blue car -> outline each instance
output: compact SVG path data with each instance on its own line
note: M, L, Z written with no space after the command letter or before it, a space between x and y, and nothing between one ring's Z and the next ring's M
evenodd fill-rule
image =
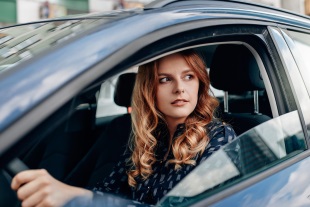
M204 59L210 76L213 94L220 102L216 115L234 128L239 137L217 151L189 174L159 202L157 206L211 206L215 207L232 206L310 206L310 153L309 149L310 113L310 18L287 11L256 4L234 0L164 0L152 2L144 8L74 16L16 25L0 29L0 206L18 206L18 199L10 187L10 180L20 170L44 168L55 178L65 183L85 188L94 184L108 175L126 146L131 129L130 110L131 95L138 66L165 55L191 48L199 52Z

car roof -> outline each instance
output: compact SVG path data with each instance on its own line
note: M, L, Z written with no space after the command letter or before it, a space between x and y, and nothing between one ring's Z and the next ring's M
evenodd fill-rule
M188 8L197 9L206 7L210 9L208 10L213 10L217 9L218 13L218 18L225 14L225 10L229 11L229 9L233 9L235 11L234 14L244 15L246 11L255 11L249 16L255 17L257 13L262 17L276 21L284 23L289 23L292 21L297 25L299 21L303 22L306 20L310 20L310 17L303 15L287 10L279 8L269 6L262 4L247 1L235 0L158 0L152 2L145 7L146 10L166 8L182 9Z
M68 83L87 71L95 65L126 47L136 40L169 27L186 23L190 23L190 27L195 27L191 23L200 21L221 19L230 21L235 19L263 21L275 24L283 24L303 28L310 28L309 18L286 11L278 9L272 9L268 7L255 4L236 1L208 0L204 1L179 1L167 0L165 1L157 1L143 9L107 12L105 13L53 19L47 21L60 21L74 19L109 19L96 27L88 30L47 51L33 57L15 66L11 69L0 74L0 135L15 122L32 110L36 106L45 100ZM84 85L75 86L76 91L81 89ZM127 50L126 55L130 55L131 50ZM108 71L100 70L101 75ZM143 40L140 47L143 42L146 44L147 40Z

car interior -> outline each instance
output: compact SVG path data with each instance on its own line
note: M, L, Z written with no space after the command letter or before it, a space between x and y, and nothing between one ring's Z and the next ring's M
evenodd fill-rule
M103 83L111 82L106 89L97 83L87 88L72 99L30 133L27 137L41 137L34 143L29 144L29 150L21 152L19 158L31 169L45 168L49 173L57 179L68 184L81 187L93 186L96 182L108 175L126 148L131 130L130 106L132 93L135 80L135 72L117 74ZM214 88L224 92L224 96L217 97L220 104L217 111L217 117L234 128L238 136L250 129L272 118L271 109L258 64L253 55L247 47L241 44L217 44L219 45L203 46L196 50L205 57L204 53L213 55L208 55L206 62L210 63L208 68L210 76L211 84ZM108 105L112 104L123 108L123 113L98 117L96 113L101 97L110 98L115 103L107 102L100 107L106 107L106 111L112 112ZM116 83L112 82L112 78L116 79Z

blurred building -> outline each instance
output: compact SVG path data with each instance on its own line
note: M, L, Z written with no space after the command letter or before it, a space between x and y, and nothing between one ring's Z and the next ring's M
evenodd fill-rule
M67 15L107 11L115 9L131 8L142 7L146 4L151 2L154 0L0 0L0 27L13 24L34 21L44 18L50 18L59 17ZM310 0L243 0L265 4L272 6L289 10L302 14L310 15Z
M310 13L306 11L306 6L310 1L308 0L248 0L248 1L260 3L276 7L281 8L292 11L298 13L303 14L310 15Z
M153 0L86 0L0 0L0 27L18 23L23 23L31 21L35 21L41 19L59 17L67 15L82 14L92 12L96 12L107 11L115 9L129 8L136 7L143 7L144 4L149 2Z
M0 24L3 26L12 24L21 23L38 20L42 18L49 18L62 16L71 14L88 13L89 11L89 0L0 0Z

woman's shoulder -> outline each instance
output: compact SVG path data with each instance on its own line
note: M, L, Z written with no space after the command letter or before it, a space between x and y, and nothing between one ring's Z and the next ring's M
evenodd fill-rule
M207 133L209 138L209 142L205 150L198 160L197 159L198 163L200 163L208 158L213 153L232 141L236 138L236 134L231 126L217 119L213 119L206 127Z
M219 141L229 142L236 138L236 136L235 132L232 127L228 124L218 119L213 119L206 127L207 131L210 141L216 141L213 139L219 139Z

